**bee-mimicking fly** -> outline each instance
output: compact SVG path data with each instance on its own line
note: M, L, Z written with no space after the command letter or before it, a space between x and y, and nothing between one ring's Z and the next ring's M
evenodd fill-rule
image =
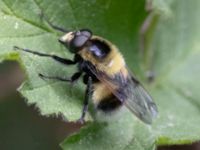
M150 124L152 120L157 114L157 108L155 104L150 96L141 85L137 79L132 75L127 67L123 57L116 46L101 37L93 35L91 31L87 29L83 29L76 31L67 31L63 29L50 24L53 28L66 33L60 38L59 42L68 48L71 53L74 53L74 59L72 60L64 58L59 57L55 55L46 54L39 52L34 51L27 49L20 48L16 46L13 48L16 50L20 50L34 54L39 56L52 58L56 61L66 65L77 65L78 71L71 76L71 77L67 79L59 77L46 76L42 74L39 74L40 77L45 78L63 81L72 82L77 81L82 75L83 79L83 82L87 85L86 90L82 114L79 120L83 122L85 114L88 108L88 103L90 96L94 104L97 109L106 113L116 110L123 105L124 105L140 119L144 122Z

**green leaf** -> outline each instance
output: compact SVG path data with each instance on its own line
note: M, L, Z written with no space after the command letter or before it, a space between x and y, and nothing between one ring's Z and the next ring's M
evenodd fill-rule
M200 29L199 11L200 1L196 0L189 1L185 0L167 0L169 1L157 0L153 0L153 19L152 25L147 35L147 46L142 57L140 57L138 32L146 14L144 9L145 1L135 0L136 1L127 0L126 2L110 0L97 1L61 0L53 2L49 0L35 0L31 1L25 0L20 1L14 0L0 0L0 60L11 59L18 60L23 68L27 76L25 83L21 86L20 91L27 100L27 104L35 104L43 115L62 115L66 120L73 121L80 117L85 85L79 82L71 88L70 84L52 81L46 81L42 80L38 77L38 73L68 77L76 70L76 67L63 66L49 59L36 56L21 52L20 55L12 50L14 45L42 52L54 54L71 59L72 55L62 46L56 40L62 35L55 31L43 20L38 15L43 10L48 19L56 25L69 29L89 28L96 34L108 39L118 46L124 56L129 67L142 79L149 70L154 72L156 76L154 82L150 85L146 85L153 97L159 109L159 115L151 127L142 123L124 107L116 114L108 117L107 123L95 122L88 123L81 131L65 139L61 144L62 149L120 149L127 150L131 149L144 150L151 150L155 148L155 142L157 145L170 144L181 144L194 142L200 139L200 107L199 92L200 61L199 59L200 53L199 49ZM88 112L87 119L91 118Z
M150 132L152 131L150 126L147 128L144 124L140 122L125 108L124 108L119 112L121 113L115 114L115 119L114 119L107 121L107 123L91 123L86 126L88 127L83 128L80 133L77 134L68 138L62 143L61 142L61 147L64 149L74 149L78 150L84 148L88 150L99 149L99 150L110 149L117 149L122 150L120 149L128 150L135 149L140 150L153 149L154 145L153 144L155 139L154 138L153 134Z

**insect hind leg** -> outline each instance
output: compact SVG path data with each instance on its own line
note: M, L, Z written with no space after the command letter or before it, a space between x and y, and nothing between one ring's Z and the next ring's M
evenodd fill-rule
M49 54L42 53L35 51L31 51L33 50L21 48L17 46L14 46L14 50L25 51L23 52L33 53L31 54L37 55L43 57L48 57L54 59L56 61L66 65L72 65L77 63L77 61L73 60L65 59L67 58L62 58L58 56Z
M85 97L83 106L82 113L80 119L79 119L76 121L82 124L84 123L84 119L87 111L88 109L89 100L91 96L92 90L92 78L89 76L88 78L87 85L85 93Z

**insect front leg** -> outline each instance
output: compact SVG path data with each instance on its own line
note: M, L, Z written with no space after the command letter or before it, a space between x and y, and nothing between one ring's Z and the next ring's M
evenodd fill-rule
M70 31L61 27L59 27L55 25L51 22L50 22L46 16L45 16L43 12L42 11L40 15L41 19L43 19L54 29L61 32L66 33Z
M67 82L71 82L72 83L78 80L80 77L82 73L83 72L77 72L73 74L70 78L66 78L55 76L46 76L44 75L39 73L39 75L38 73L39 77L41 77L43 79L49 79L61 81Z
M15 46L14 45L14 50L18 50L23 51L34 54L35 55L37 55L43 57L48 57L54 59L56 61L66 65L72 65L77 63L77 61L75 59L73 60L68 59L59 57L59 56L48 54L42 53L35 51L29 50L31 49L26 49Z
M88 109L88 104L92 91L92 78L89 76L88 78L87 85L85 93L85 97L83 107L81 116L79 120L77 121L80 122L82 125L84 122L84 118L86 113Z

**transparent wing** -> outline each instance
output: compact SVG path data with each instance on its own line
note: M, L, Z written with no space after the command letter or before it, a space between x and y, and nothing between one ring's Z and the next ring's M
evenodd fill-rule
M134 76L132 76L129 71L129 73L128 77L125 77L123 73L119 73L116 75L112 77L109 76L105 73L100 71L94 66L90 64L88 64L88 68L101 82L105 83L112 92L120 101L124 103L127 108L132 112L141 120L146 123L151 124L154 117L156 117L157 113L157 108L151 97L143 87Z
M151 97L138 81L132 76L130 78L129 76L127 88L126 87L124 91L128 96L126 100L125 99L125 104L127 108L133 112L137 117L146 123L150 124L151 123L152 123L153 118L155 118L157 114L157 108ZM132 94L127 94L130 93Z

